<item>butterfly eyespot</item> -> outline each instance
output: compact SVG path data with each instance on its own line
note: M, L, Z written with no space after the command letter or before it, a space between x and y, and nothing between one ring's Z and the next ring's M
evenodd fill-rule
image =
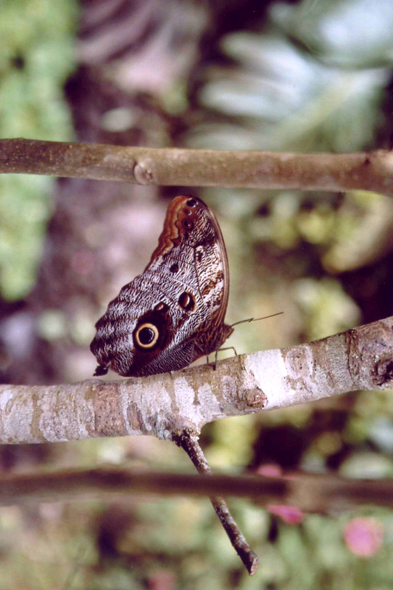
M169 269L171 273L177 273L179 269L179 268L178 264L175 263L171 265L170 269Z
M144 350L153 348L157 341L159 337L159 331L155 325L151 323L144 323L139 326L135 332L134 336L136 345Z
M192 199L189 199L186 203L187 206L191 207L195 207L197 203L197 201L196 200L191 198Z
M183 222L183 227L186 229L192 229L193 227L193 222L188 219L184 219Z
M193 311L195 308L195 299L190 293L184 292L180 295L178 302L180 306L181 307L186 311Z

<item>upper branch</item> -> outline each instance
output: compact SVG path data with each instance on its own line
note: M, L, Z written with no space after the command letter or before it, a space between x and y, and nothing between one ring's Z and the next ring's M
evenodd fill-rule
M128 182L145 185L188 186L215 186L272 189L289 189L339 191L358 189L372 191L393 196L393 153L381 150L368 153L327 154L277 153L273 152L144 148L140 147L122 147L109 145L55 142L21 139L2 139L0 143L0 173L14 173L37 174Z
M0 385L0 443L39 443L98 437L148 434L163 439L173 439L185 430L198 434L204 424L220 418L251 413L303 403L359 389L383 389L393 387L393 316L352 330L317 341L278 350L271 350L235 357L219 363L215 372L210 365L155 376L107 382L94 379L70 385L32 386Z

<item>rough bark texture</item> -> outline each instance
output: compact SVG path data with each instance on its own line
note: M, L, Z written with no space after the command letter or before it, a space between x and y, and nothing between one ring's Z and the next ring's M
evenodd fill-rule
M359 389L385 389L393 386L393 316L352 330L317 341L280 350L271 350L232 358L219 363L216 370L208 365L173 373L106 383L95 379L68 385L42 386L22 386L0 385L0 439L2 443L30 443L51 442L104 436L153 435L161 439L171 440L185 430L198 434L206 423L226 417L246 414L308 402Z

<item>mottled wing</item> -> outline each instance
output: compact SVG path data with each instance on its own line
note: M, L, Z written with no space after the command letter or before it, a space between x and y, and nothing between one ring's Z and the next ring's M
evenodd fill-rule
M159 242L144 273L123 288L118 297L109 304L107 312L96 324L97 334L90 347L100 363L96 374L102 374L111 368L122 375L147 375L183 368L201 356L218 349L233 330L224 324L229 292L229 279L228 264L224 241L216 218L204 202L196 198L178 196L170 203Z
M200 356L215 351L229 335L223 336L224 320L227 308L229 295L229 268L225 244L219 224L212 210L200 199L194 197L178 196L170 204L167 211L164 228L146 271L152 269L171 272L171 268L164 260L178 247L177 256L181 261L179 270L185 285L196 285L200 299L199 303L206 312L206 316L199 327L199 331L195 336L203 351ZM186 227L191 222L192 228ZM229 327L225 326L225 334ZM189 203L194 204L190 208Z

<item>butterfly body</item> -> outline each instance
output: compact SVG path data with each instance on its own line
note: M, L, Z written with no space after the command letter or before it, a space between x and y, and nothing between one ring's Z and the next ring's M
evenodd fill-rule
M224 322L229 292L229 273L224 241L215 216L203 201L194 197L178 196L170 203L158 245L143 273L121 289L120 293L109 305L107 311L96 324L97 333L90 347L99 362L95 375L105 374L109 368L124 376L142 376L182 369L198 358L216 351L234 330Z

